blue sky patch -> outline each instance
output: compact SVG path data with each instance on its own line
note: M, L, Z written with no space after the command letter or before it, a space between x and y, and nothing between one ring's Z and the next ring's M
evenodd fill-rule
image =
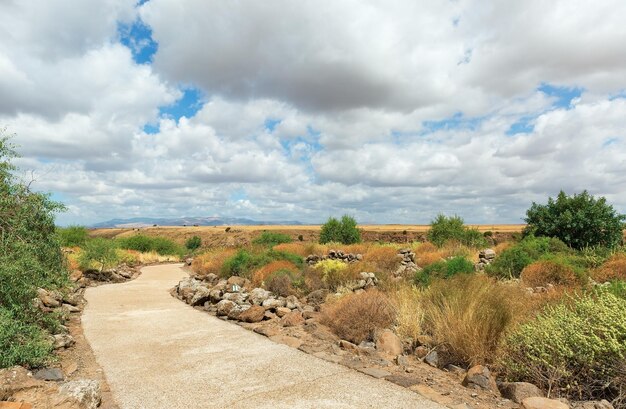
M538 90L551 97L556 97L557 99L555 103L554 102L554 107L559 108L570 108L572 100L581 96L584 89L576 87L562 87L551 85L546 83L542 83L538 88Z
M118 24L118 33L120 38L120 42L131 50L135 62L139 64L147 64L151 63L154 55L158 49L158 43L153 40L151 28L144 23L141 19L137 19L131 24Z
M164 116L173 118L177 120L184 116L191 119L203 106L203 94L199 89L192 87L182 89L183 93L183 97L179 99L173 104L159 108L160 116Z
M516 134L525 133L530 133L534 130L534 126L533 121L537 118L531 117L521 117L517 122L513 123L505 134L511 136Z
M266 129L270 132L273 132L277 125L279 125L282 121L283 120L272 118L267 118L264 123L265 129Z
M484 118L478 117L472 117L468 118L464 116L462 112L457 112L452 116L443 120L425 121L422 124L424 129L422 134L432 133L441 130L452 130L457 129L476 130Z

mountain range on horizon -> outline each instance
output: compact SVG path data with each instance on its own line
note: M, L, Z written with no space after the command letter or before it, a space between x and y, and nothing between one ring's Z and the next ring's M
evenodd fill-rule
M154 225L161 226L217 226L240 225L244 226L249 225L304 225L299 221L260 221L244 218L211 216L207 217L190 217L168 218L139 217L123 219L119 218L93 224L91 228L134 228L154 226Z

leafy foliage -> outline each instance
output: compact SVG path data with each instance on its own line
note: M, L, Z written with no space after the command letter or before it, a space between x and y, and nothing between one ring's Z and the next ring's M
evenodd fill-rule
M202 241L200 237L198 236L194 236L190 238L185 242L185 246L187 249L192 251L197 249L202 245Z
M291 236L281 233L267 231L263 231L260 236L253 240L254 244L262 245L271 247L279 244L288 243L292 242Z
M39 365L49 349L41 339L43 328L53 328L57 323L54 317L44 315L32 303L38 287L57 289L65 286L69 282L57 236L55 231L54 214L64 209L62 205L50 200L48 195L32 192L28 185L16 179L11 172L16 170L11 161L16 155L14 148L9 142L7 137L0 135L0 321L0 366L15 363L30 365Z
M533 203L527 211L525 220L528 225L525 231L526 234L533 234L537 236L557 237L572 248L579 249L592 246L614 247L622 241L624 225L626 215L618 214L611 205L607 203L604 197L597 199L586 191L568 197L562 190L555 199L549 197L547 205L541 205Z
M427 234L428 240L439 247L443 246L446 242L454 241L467 246L474 247L478 247L485 246L487 243L483 235L475 229L471 229L466 227L462 218L456 215L448 217L440 213L430 224L431 227Z
M183 251L180 246L175 243L171 240L161 237L152 237L139 234L131 236L116 239L120 248L125 249L134 250L142 252L149 252L154 251L161 255L179 255L183 253Z
M66 247L72 247L81 246L87 241L88 237L88 231L84 226L72 225L67 227L61 228L57 228L57 234L58 234L61 246Z
M432 279L439 278L443 279L447 278L451 278L459 274L469 274L475 271L473 263L466 259L465 257L458 256L447 260L442 260L432 263L421 270L415 273L414 280L416 284L425 286L429 285Z
M526 381L534 383L543 388L578 400L615 399L619 393L619 384L624 382L615 365L626 358L626 300L617 297L608 291L600 290L593 293L573 297L571 300L547 307L539 316L515 329L506 340L506 346L503 356L503 367L510 379L518 381Z
M315 264L315 269L319 271L321 275L321 280L326 287L334 291L351 279L348 269L348 265L340 260L326 259Z
M356 221L352 216L344 215L340 220L330 217L321 229L319 242L323 244L332 242L336 242L348 245L349 244L353 244L361 242L361 235L357 225Z
M94 268L100 271L106 268L114 267L119 261L116 244L113 240L101 238L95 238L87 241L83 246L78 261L80 267L83 271Z
M303 266L303 260L300 256L286 252L271 250L267 250L260 252L253 252L241 248L238 252L224 261L221 268L220 273L221 277L239 276L251 278L253 271L273 262L279 260L289 261L299 268Z

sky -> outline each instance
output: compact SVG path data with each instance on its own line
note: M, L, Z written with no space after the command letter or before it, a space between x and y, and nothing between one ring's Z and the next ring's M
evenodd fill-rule
M469 223L520 223L532 202L544 203L563 189L569 195L585 190L605 197L619 212L626 213L626 4L623 0L525 0L521 1L437 0L338 1L326 0L185 0L50 0L42 1L0 0L0 126L19 148L21 176L35 180L31 186L66 204L68 211L58 216L58 224L89 224L114 218L200 216L221 216L320 223L330 216L352 215L361 223L425 224L439 213L460 215Z

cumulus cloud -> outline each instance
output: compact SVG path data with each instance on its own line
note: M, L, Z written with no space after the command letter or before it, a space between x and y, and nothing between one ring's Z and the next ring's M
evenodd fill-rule
M474 0L410 2L320 1L211 2L191 0L183 4L162 0L152 0L136 6L135 1L109 0L66 2L54 0L41 5L10 1L0 2L0 12L8 21L0 29L0 122L14 132L22 154L21 168L35 170L37 188L54 192L70 209L59 221L89 223L115 217L150 216L221 215L318 222L331 215L350 213L363 222L426 223L439 212L460 214L473 223L519 222L531 201L543 201L563 188L570 194L586 189L609 200L626 213L626 54L626 6L620 0L603 0L592 3L565 1L491 4ZM128 47L152 42L157 42L156 53L141 64ZM200 98L187 101L189 88ZM144 37L121 39L140 31ZM143 31L128 28L139 23Z

